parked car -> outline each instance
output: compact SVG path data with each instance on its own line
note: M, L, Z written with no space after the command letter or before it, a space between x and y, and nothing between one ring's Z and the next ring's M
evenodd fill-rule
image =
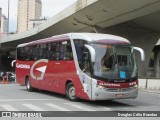
M0 80L1 82L4 76L6 80L6 77L8 77L8 81L10 82L15 81L15 77L16 79L15 75L16 76L14 72L1 72L0 75Z

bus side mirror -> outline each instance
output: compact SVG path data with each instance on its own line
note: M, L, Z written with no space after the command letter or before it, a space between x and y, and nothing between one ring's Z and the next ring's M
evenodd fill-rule
M133 47L133 49L139 51L141 55L141 60L144 61L145 59L145 54L142 48L137 47Z
M91 57L91 61L94 62L95 62L95 57L96 55L95 50L92 46L85 44L84 46L90 51Z
M11 66L14 67L14 62L15 64L16 60L14 60L11 62Z

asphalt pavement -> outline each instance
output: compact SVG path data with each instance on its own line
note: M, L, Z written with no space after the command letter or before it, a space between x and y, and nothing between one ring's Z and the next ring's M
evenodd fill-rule
M62 116L72 115L78 112L78 114L79 118L73 117L78 120L83 119L84 115L89 115L88 119L86 120L95 120L90 118L90 117L94 116L94 118L96 117L100 117L97 115L102 115L101 118L102 120L102 116L107 116L107 114L116 116L118 112L136 112L147 111L145 112L151 111L156 112L156 113L160 111L160 96L159 91L147 90L139 89L139 93L137 98L135 99L118 99L114 100L98 101L92 101L80 100L77 102L69 101L66 97L65 95L58 94L46 91L44 91L38 90L33 92L29 92L27 91L25 86L23 86L19 85L14 82L13 82L9 84L0 84L0 111L4 111L11 112L9 111L22 112L36 112L38 111L43 113L44 111L45 115L53 115L55 114L57 115L64 117L61 119L65 119L67 118ZM56 111L62 111L60 112L56 113L58 112ZM106 114L101 114L104 113ZM139 112L138 115L140 114ZM107 119L109 118L108 116Z

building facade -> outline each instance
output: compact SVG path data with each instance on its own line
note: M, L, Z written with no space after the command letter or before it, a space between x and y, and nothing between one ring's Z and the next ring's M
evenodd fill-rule
M8 20L5 15L2 14L2 8L0 8L0 37L2 37L6 35L7 34L8 26Z
M42 4L41 0L18 0L18 12L17 27L17 32L20 33L18 32L23 32L29 30L30 26L29 25L29 21L32 19L39 19L41 17L42 11Z
M33 28L37 27L44 22L48 20L45 18L41 18L39 19L30 19L29 24L29 29L33 29Z
M6 34L7 33L8 25L8 20L5 15L2 14L1 17L1 32L2 34Z

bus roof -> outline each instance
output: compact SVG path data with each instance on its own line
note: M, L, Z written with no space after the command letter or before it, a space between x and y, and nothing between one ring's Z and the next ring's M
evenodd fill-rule
M82 39L86 40L90 42L104 43L113 44L130 44L130 42L126 39L122 37L117 36L108 34L94 33L68 33L66 34L58 35L47 38L42 39L26 43L18 45L17 47L21 47L33 45L38 44L46 43L54 41L54 42L58 41L62 41L72 39Z
M72 33L72 38L75 39L81 38L87 40L91 42L105 43L110 44L117 44L115 43L120 44L130 44L130 42L126 39L122 37L109 34L94 33Z

